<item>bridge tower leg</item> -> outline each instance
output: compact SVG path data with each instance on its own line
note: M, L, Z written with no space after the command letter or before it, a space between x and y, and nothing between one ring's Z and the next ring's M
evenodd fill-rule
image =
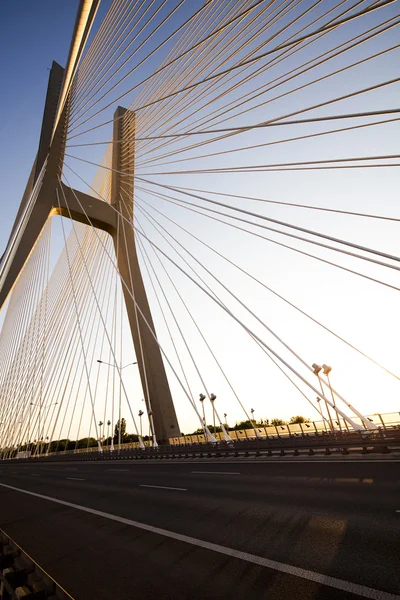
M39 148L6 250L0 261L0 309L5 302L49 216L56 214L105 230L112 236L120 274L129 289L123 288L125 303L139 368L147 409L152 411L155 433L158 443L168 443L169 438L181 435L160 349L132 298L134 297L152 331L155 330L137 257L134 232L129 223L133 223L134 198L133 187L134 161L134 113L118 107L114 121L114 141L119 141L113 145L112 206L92 196L73 189L61 182L68 116L68 103L63 111L55 128L55 118L64 70L54 62L50 75ZM45 165L41 184L35 197L33 191L40 168ZM31 206L28 217L25 210L30 202ZM52 138L53 126L55 130Z
M134 154L135 114L119 106L114 115L112 165L111 203L123 217L117 216L117 226L112 235L120 274L128 289L123 284L123 290L126 308L140 373L147 410L152 412L155 432L158 443L168 443L168 438L180 436L180 431L160 349L143 318L136 306L136 302L153 332L155 330L137 256L135 237L133 229L126 220L133 225L134 203Z

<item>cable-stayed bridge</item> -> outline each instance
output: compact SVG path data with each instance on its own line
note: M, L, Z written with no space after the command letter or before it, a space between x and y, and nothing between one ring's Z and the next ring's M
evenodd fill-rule
M327 364L322 370L310 358L303 331L318 345L327 338L355 369L368 367L372 377L396 390L398 374L348 337L340 321L347 323L343 307L352 294L370 294L372 306L396 288L397 255L385 247L384 230L380 231L382 247L369 234L371 223L393 226L397 217L348 206L323 205L322 194L333 177L360 186L360 196L367 195L360 181L378 173L395 173L398 158L389 147L398 125L398 109L392 106L398 79L389 76L376 81L363 76L374 65L385 64L396 54L397 8L392 2L357 5L283 7L257 2L232 5L221 2L189 7L178 4L112 6L87 47L98 3L81 4L65 70L55 63L51 69L38 151L1 264L1 303L6 312L2 330L1 444L6 457L18 451L49 454L57 440L88 438L113 449L115 428L124 417L140 448L143 444L141 408L152 445L167 444L198 428L202 441L232 440L223 411L251 425L255 437L261 437L249 407L257 400L256 412L275 410L277 396L290 394L290 402L328 431L373 431L383 426L379 399L371 411L365 411L363 394L333 389ZM294 298L302 269L305 275L314 269L320 301L333 311L337 303L337 330ZM291 202L255 194L270 181L292 185ZM230 354L215 334L237 345L241 375L230 369ZM292 197L300 182L321 199L319 206ZM121 367L130 362L139 365L134 393ZM358 138L366 146L387 144L385 151L364 156ZM283 274L294 289L289 295L275 284ZM206 425L206 404L214 432ZM178 427L179 406L186 424ZM358 235L354 228L366 228L367 236ZM293 335L299 318L301 336ZM243 245L243 262L235 246ZM396 425L396 417L391 415L387 426ZM336 230L329 222L338 216ZM265 396L263 404L253 394ZM210 380L221 387L210 388Z
M397 1L206 0L112 0L80 0L66 65L51 65L38 148L0 265L0 447L2 491L16 502L3 508L17 542L28 540L14 523L15 515L53 519L64 547L80 532L87 512L95 522L82 533L82 545L110 543L96 532L97 519L144 531L143 547L117 540L118 552L140 556L139 592L159 595L166 581L183 597L189 597L173 566L189 543L200 559L188 559L190 597L223 597L222 590L235 597L249 597L251 585L239 585L244 563L251 565L255 597L324 597L397 598L390 548L394 549L398 517L392 495L398 485L395 474L400 437L397 304L399 260L397 226L399 91L398 61L400 12ZM131 597L124 587L122 565L111 560L116 576L90 590L88 581L73 579L71 587L78 597ZM199 572L210 578L215 553L232 561L238 573L222 563L214 585L195 586ZM366 532L365 552L375 542L377 560L387 564L365 574L366 556L360 549L359 530ZM168 552L152 551L151 535L168 539ZM279 541L267 555L261 541L273 533ZM80 511L76 521L58 513L59 506ZM104 556L85 566L93 574L106 564ZM72 570L54 569L66 588ZM220 530L221 534L205 539L202 528ZM242 544L238 530L248 529L251 539ZM158 459L157 465L137 463L138 458ZM49 539L44 563L56 550ZM269 532L260 506L267 506ZM143 562L143 548L155 563ZM281 574L275 590L270 577ZM286 532L284 519L296 521ZM311 553L307 535L318 550ZM215 505L222 516L210 516Z
M359 391L355 401L331 386L328 365L321 369L310 360L303 332L310 331L317 345L327 338L356 370L369 366L372 378L397 386L398 374L348 338L339 318L346 324L343 303L351 305L351 294L370 294L372 305L396 291L397 256L385 247L384 230L378 232L383 244L371 244L370 224L393 226L397 217L347 206L324 205L321 195L332 178L359 185L361 200L366 194L362 181L381 173L395 173L398 159L391 149L364 156L360 145L392 145L399 118L391 96L399 81L392 77L372 81L360 74L395 55L398 14L393 2L358 5L283 7L257 2L232 5L221 2L189 7L178 4L112 6L87 47L98 3L80 5L66 70L55 63L51 69L38 151L1 264L1 303L6 312L2 330L1 444L6 457L18 451L49 454L56 439L95 439L101 452L105 439L113 450L113 432L123 417L142 448L141 413L147 416L149 439L156 446L182 437L177 418L177 402L184 414L186 433L199 428L202 441L232 440L223 410L250 425L256 437L261 437L250 409L261 388L267 399L256 411L275 409L276 397L289 392L325 431L373 431L385 424L380 416L367 417ZM302 268L319 279L318 294L331 312L338 305L339 330L288 295L274 284L283 272L296 293ZM259 196L253 190L290 181L291 201ZM137 363L141 384L133 393L122 372L123 363ZM214 334L237 345L241 376L229 369L230 354ZM319 206L292 197L299 183L321 200ZM205 404L213 422L213 434L206 422ZM209 379L219 384L217 403ZM268 372L260 375L260 365L268 364ZM293 335L300 318L301 336ZM366 229L366 239L352 228ZM383 412L377 398L374 413ZM243 247L242 264L236 245ZM397 425L393 414L386 425ZM157 328L149 305L157 314ZM329 223L339 216L336 229ZM346 147L358 148L351 156Z

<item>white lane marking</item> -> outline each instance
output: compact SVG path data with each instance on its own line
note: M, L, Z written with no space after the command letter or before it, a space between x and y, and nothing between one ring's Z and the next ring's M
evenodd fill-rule
M80 481L84 481L86 480L82 478L70 477L66 477L67 480L75 480Z
M187 491L187 489L185 488L171 487L163 486L151 485L143 484L139 484L139 487L154 488L159 489L163 489L181 491Z
M214 471L192 471L192 473L197 474L208 474L227 475L240 475L240 472L232 472Z
M32 496L59 504L114 521L185 543L257 565L304 579L329 587L341 590L373 600L400 600L400 596L394 594L333 577L313 571L301 568L241 551L174 532L94 509L12 486L0 483L0 486Z
M129 472L129 469L106 469L109 471L124 472Z

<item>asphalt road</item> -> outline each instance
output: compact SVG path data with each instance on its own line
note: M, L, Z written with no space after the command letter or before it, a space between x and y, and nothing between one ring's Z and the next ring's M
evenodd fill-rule
M0 465L0 526L77 600L174 599L204 600L208 598L294 600L374 598L388 600L400 592L400 461L305 462L294 460L254 464L237 461L155 463L151 462L95 463L9 463ZM10 488L16 488L53 499L47 499Z

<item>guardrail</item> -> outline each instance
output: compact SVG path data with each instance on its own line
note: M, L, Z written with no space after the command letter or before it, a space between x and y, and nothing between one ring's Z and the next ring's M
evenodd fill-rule
M226 428L233 441L249 440L253 440L259 437L267 438L284 437L295 435L312 435L329 434L330 432L326 421L311 421L302 423L288 423L273 425L267 425L255 424L254 428L240 429L232 429ZM388 430L396 427L400 427L400 412L392 413L376 414L367 416L367 419L375 424L379 429ZM185 435L169 439L170 445L177 445L197 443L208 443L203 432L197 434ZM351 433L347 423L341 420L340 421L334 420L334 426L337 433ZM224 441L224 436L222 432L216 432L212 434L219 441ZM352 417L355 423L363 426L361 419L357 417Z
M370 434L356 432L337 434L321 434L313 436L293 436L285 438L235 442L220 442L216 444L191 444L176 446L160 446L156 448L148 447L144 449L123 449L111 451L81 453L77 454L60 453L44 456L29 458L20 460L63 461L93 461L134 459L139 460L154 460L188 458L236 457L283 456L289 454L295 456L306 455L310 456L319 455L329 456L333 454L343 454L358 453L367 454L371 453L388 454L394 451L400 451L400 429L389 430Z
M241 449L243 443L249 442L253 444L261 440L266 441L283 440L294 437L301 438L305 437L319 439L320 436L329 436L333 435L350 436L357 432L344 429L333 432L327 431L325 422L308 422L310 423L288 424L270 427L262 426L257 426L258 439L254 429L240 430L228 430L234 444L240 444ZM396 430L400 432L400 413L379 414L373 415L373 420L382 423L376 433L380 435L391 435ZM60 457L66 455L77 454L86 455L90 453L98 455L98 446L79 448L75 447L67 450L59 450L55 452L49 452L50 444L43 443L40 449L40 455ZM197 435L183 436L179 438L170 438L169 445L176 449L183 446L184 448L201 445L205 450L209 444L204 435ZM29 455L30 451L17 452L17 448L3 448L0 452L1 457L24 459L24 453ZM126 450L139 450L139 442L128 442L116 447L114 452L119 453ZM105 454L110 454L109 439L103 443L102 450ZM219 445L225 444L222 433L216 432L215 436ZM146 450L152 446L151 440L143 440ZM34 449L35 458L39 457ZM0 457L0 461L5 459Z

